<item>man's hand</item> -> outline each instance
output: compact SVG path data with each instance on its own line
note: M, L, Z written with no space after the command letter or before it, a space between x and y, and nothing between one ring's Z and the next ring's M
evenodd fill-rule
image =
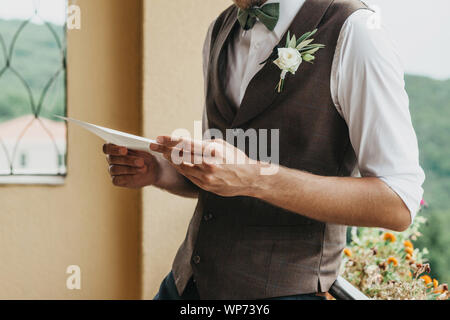
M151 149L162 154L177 171L202 189L222 196L229 197L249 194L254 180L259 173L259 167L256 161L249 159L244 152L222 140L196 141L185 138L174 138L163 136L158 138L158 145L152 144Z
M118 146L111 144L105 144L103 147L103 151L107 156L107 160L109 164L109 172L111 176L113 184L120 187L133 188L141 188L146 186L153 185L157 182L160 174L160 167L157 159L149 153L140 151L129 150L125 147Z

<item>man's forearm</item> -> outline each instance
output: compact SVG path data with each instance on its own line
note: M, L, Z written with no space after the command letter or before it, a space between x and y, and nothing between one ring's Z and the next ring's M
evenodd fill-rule
M272 176L260 176L255 180L254 185L249 192L250 195L290 211L292 211L316 220L331 223L356 226L381 227L399 231L406 229L410 223L410 217L409 210L397 194L390 189L386 184L377 178L326 177L319 176L292 169L281 167L278 173Z
M182 175L175 170L163 157L157 157L160 168L160 175L154 186L158 188L162 189L176 195L189 198L197 198L198 196L199 188L194 184Z

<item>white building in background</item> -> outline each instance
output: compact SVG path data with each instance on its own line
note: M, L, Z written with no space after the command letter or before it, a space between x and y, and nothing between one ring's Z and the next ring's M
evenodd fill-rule
M66 172L65 158L67 146L66 140L67 128L65 123L50 120L43 118L36 119L33 115L27 115L6 122L0 123L0 175L8 175L12 174L25 175L64 175Z

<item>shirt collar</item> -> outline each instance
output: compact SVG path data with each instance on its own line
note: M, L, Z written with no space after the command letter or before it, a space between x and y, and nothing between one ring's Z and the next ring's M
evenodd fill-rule
M280 40L286 32L306 0L267 0L266 4L270 3L279 2L280 4L280 15L278 23L273 31L279 40Z

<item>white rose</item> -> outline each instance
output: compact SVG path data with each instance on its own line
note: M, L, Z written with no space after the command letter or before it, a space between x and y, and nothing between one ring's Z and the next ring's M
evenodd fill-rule
M302 62L302 58L300 53L297 49L293 48L279 48L278 51L278 59L273 62L282 70L286 72L290 72L294 75L297 70Z

